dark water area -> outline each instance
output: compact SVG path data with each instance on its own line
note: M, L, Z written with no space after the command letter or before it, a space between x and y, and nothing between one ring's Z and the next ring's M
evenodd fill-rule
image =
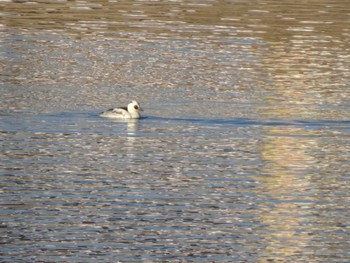
M350 257L350 112L350 6L346 0L295 1L184 1L0 1L0 178L0 262L350 262ZM144 111L140 120L118 120L99 117L100 112L111 107L126 105L132 99L139 101Z

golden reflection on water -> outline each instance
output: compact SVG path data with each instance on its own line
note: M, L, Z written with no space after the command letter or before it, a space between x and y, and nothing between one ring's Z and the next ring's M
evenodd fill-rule
M329 229L329 224L335 227L334 222L327 222L319 213L323 210L332 211L338 204L340 210L345 204L342 196L338 201L336 190L330 190L333 179L338 183L337 190L346 185L339 182L343 170L342 165L344 156L349 156L349 149L348 144L339 131L292 126L274 127L264 127L264 135L261 150L261 157L264 163L261 176L256 177L259 183L258 194L267 198L261 201L260 220L267 227L263 234L267 245L262 254L259 262L267 262L271 260L279 260L283 262L286 258L301 257L310 252L310 248L317 237L313 234L315 229ZM343 146L337 145L339 140L343 142ZM335 216L330 212L327 217ZM337 221L342 219L334 219Z
M264 232L267 246L261 256L260 262L267 262L271 259L278 260L283 260L292 256L303 254L303 250L307 245L310 238L306 229L301 226L306 224L309 217L308 209L304 209L309 206L311 200L301 200L300 197L307 192L310 187L310 176L306 171L314 166L317 162L314 157L309 154L310 149L317 147L317 141L310 131L307 137L299 135L307 133L303 128L289 127L267 127L265 130L265 136L262 148L262 158L266 164L263 170L263 176L259 177L261 186L260 190L272 198L265 203L262 201L261 218L262 223L266 225L268 230Z
M305 129L297 127L266 127L265 132L264 145L262 149L262 157L269 171L273 171L273 175L279 175L279 171L286 171L296 172L305 170L316 161L312 156L308 155L308 153L312 148L316 146L316 137L311 136L317 134L317 131L306 131Z

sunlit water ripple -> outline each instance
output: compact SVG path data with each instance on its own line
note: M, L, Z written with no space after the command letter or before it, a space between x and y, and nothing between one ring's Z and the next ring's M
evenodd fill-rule
M349 262L350 149L349 82L350 78L349 51L349 10L346 1L331 1L280 3L273 1L176 1L72 2L58 1L54 3L11 1L1 1L0 48L1 76L0 130L1 152L1 183L0 262ZM140 120L116 120L100 117L98 113L112 106L124 106L130 99L137 99L145 110Z

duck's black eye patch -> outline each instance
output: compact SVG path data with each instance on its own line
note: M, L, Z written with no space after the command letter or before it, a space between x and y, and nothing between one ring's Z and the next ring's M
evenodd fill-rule
M134 109L138 110L140 108L136 105L134 105Z

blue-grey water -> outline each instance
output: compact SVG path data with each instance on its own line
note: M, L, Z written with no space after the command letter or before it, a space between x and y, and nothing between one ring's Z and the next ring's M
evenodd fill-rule
M350 262L350 10L348 0L292 1L256 0L234 1L127 1L0 1L0 129L1 150L0 155L0 262ZM144 109L141 120L121 121L100 117L99 112L114 106L124 106L132 99L138 100Z

